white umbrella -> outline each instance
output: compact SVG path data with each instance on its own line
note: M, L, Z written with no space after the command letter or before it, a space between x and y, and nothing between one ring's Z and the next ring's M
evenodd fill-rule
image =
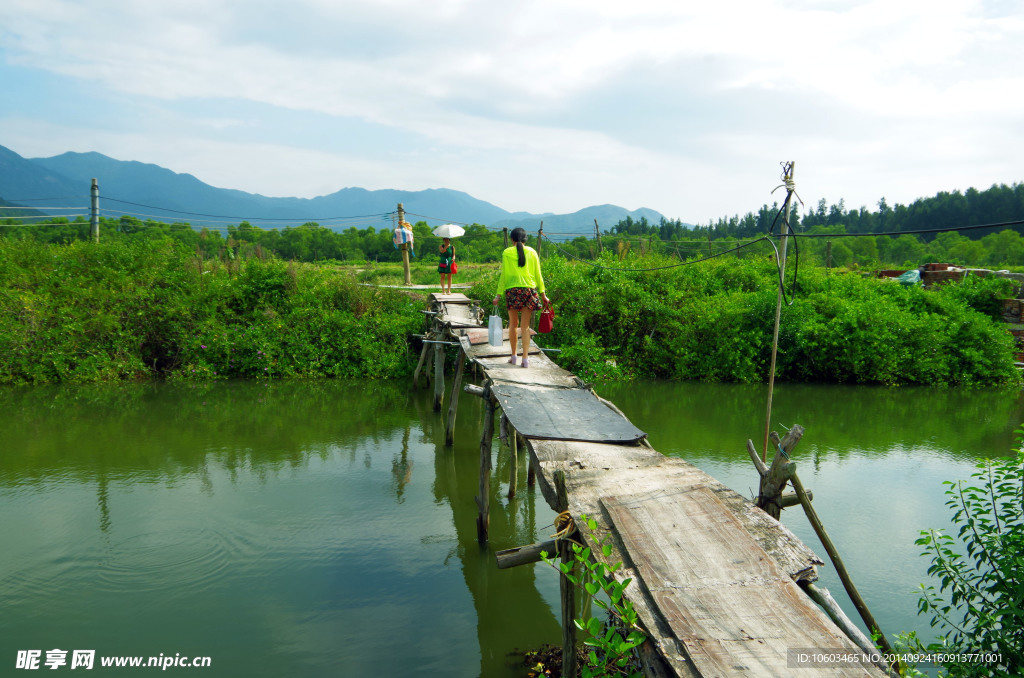
M465 231L463 227L453 224L445 224L434 229L432 233L437 236L444 238L452 238L464 235Z

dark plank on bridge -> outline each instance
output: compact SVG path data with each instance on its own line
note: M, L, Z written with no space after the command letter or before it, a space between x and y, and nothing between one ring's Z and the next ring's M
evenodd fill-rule
M492 386L492 390L504 412L517 431L527 438L539 438L617 443L638 441L647 434L636 427L624 417L616 413L599 401L592 392L584 389L573 389L538 387L496 381Z
M710 488L699 486L684 492L654 496L607 496L601 500L643 584L698 671L703 676L733 675L742 676L789 675L794 671L786 665L788 648L842 648L856 653L857 649L827 618L758 544ZM816 676L884 676L878 669L815 669Z

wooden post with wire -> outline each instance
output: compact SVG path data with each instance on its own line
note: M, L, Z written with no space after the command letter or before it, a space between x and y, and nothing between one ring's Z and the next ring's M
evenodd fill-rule
M783 207L783 221L781 237L781 244L778 264L780 275L777 303L774 325L769 377L769 387L766 416L762 461L767 461L768 440L771 423L771 415L777 355L780 322L784 293L783 289L789 228L790 211L792 206L792 198L795 192L793 181L795 162L784 163L783 182L788 191Z
M538 257L542 256L541 255L541 251L543 235L543 221L541 221L538 233L537 250Z
M594 221L595 227L595 235L597 243L598 251L599 255L603 251L599 227L597 219L595 217Z
M100 236L99 227L99 193L98 182L96 178L92 178L91 191L91 201L90 212L91 230L92 238L95 243L99 243Z
M507 226L502 229L503 231L504 246L506 249L509 245L509 231Z
M404 274L405 285L411 285L411 275L409 249L409 243L403 242L401 246ZM402 203L397 203L398 228L404 229L407 225L404 208ZM411 226L409 229L411 234Z

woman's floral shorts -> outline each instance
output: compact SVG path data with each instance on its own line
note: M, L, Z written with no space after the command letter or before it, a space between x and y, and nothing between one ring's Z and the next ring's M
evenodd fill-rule
M534 310L538 310L542 308L542 303L536 290L532 288L518 287L506 289L505 293L506 305L509 310L520 310L528 308Z

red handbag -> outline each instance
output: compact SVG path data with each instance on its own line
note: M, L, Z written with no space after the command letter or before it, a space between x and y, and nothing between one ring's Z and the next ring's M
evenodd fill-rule
M454 260L451 264L450 269L450 273L452 274L456 274L457 272L457 264Z
M544 308L539 318L538 333L550 333L553 329L553 323L555 315L553 308L550 304L545 304Z

